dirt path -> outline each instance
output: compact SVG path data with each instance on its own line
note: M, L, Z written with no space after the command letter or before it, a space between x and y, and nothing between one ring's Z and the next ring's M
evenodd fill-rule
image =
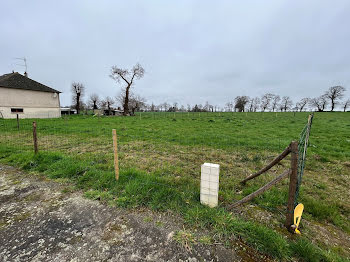
M231 250L226 249L220 245L204 245L198 244L188 248L174 240L174 233L181 229L181 224L176 217L166 216L149 212L132 212L124 209L112 208L95 201L83 198L81 193L77 192L72 193L62 192L65 185L35 176L26 174L14 168L0 165L0 261L247 261Z

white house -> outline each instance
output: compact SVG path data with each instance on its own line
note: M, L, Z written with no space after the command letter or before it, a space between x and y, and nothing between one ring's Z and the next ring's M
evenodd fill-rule
M61 92L28 78L26 73L22 75L16 72L0 76L0 118L16 118L17 114L18 114L20 118L52 118L61 116L59 95Z

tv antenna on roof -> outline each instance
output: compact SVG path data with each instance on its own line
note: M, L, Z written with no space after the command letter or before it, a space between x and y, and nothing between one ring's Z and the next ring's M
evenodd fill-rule
M25 73L27 73L27 61L25 57L21 57L23 58L13 58L17 60L22 60L24 64L15 64L17 65L25 67Z

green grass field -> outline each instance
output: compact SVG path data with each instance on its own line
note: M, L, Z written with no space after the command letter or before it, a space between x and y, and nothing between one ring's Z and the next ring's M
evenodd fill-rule
M265 165L281 152L293 140L297 140L307 121L308 113L144 113L131 117L107 117L73 116L56 119L37 119L40 154L34 156L32 143L32 119L22 119L18 130L16 120L0 120L0 161L57 179L67 179L73 182L76 188L83 189L88 197L99 199L113 205L129 208L147 207L162 212L172 212L181 216L186 226L195 235L198 228L208 230L207 244L218 242L233 246L242 241L256 250L277 259L299 259L305 261L345 261L350 255L350 181L350 113L316 113L312 127L305 171L299 201L306 206L301 224L302 236L292 235L283 227L288 189L287 179L251 202L233 211L227 210L227 206L249 194L289 168L289 157L266 173L242 186L238 182ZM200 166L205 162L220 164L220 180L219 207L212 209L199 205ZM117 129L120 170L120 180L115 182L114 175L112 139L112 129Z

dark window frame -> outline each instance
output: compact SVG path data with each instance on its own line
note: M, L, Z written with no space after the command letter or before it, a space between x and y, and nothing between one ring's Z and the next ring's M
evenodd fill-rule
M17 113L15 114L20 113L24 113L24 109L22 108L11 108L11 113Z

